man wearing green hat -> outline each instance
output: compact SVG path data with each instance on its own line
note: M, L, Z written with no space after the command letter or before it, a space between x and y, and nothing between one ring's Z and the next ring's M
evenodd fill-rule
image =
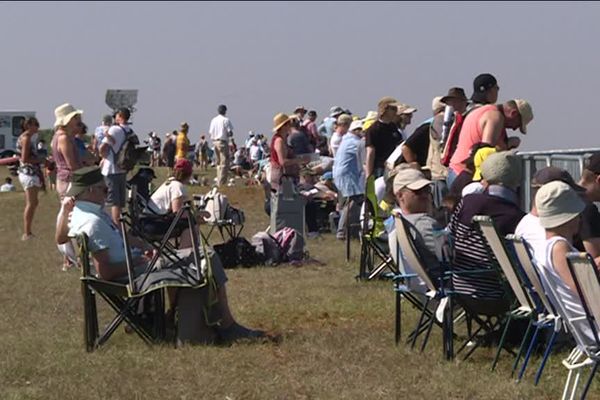
M55 239L58 244L64 244L72 237L85 233L88 237L88 246L92 256L93 263L100 278L107 280L114 280L127 276L127 271L125 247L121 232L104 209L104 205L108 191L99 167L85 167L75 171L72 176L72 180L62 204L59 214ZM238 324L233 317L229 308L225 286L227 278L217 255L212 260L212 271L217 285L218 311L221 321L216 330L217 338L222 343L232 342L241 339L256 339L266 337L265 332L246 328ZM148 260L141 253L150 247L139 241L135 244L132 239L132 246L140 245L141 248L131 248L134 261L135 271L144 270Z

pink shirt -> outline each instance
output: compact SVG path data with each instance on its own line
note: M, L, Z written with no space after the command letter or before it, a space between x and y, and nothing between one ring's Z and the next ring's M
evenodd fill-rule
M464 162L469 156L472 147L476 144L482 142L483 133L480 128L480 118L486 113L491 110L498 110L497 105L490 105L482 106L470 112L465 119L459 135L459 139L456 150L450 160L450 168L454 170L458 176L465 168ZM499 138L499 142L506 141L506 130L503 128ZM489 143L492 145L496 145L499 143Z

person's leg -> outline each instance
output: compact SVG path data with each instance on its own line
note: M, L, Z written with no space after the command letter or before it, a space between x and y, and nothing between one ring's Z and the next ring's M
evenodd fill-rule
M230 162L229 157L230 157L228 144L224 142L220 142L222 143L222 159L221 157L223 164L221 169L222 171L222 175L220 185L225 185L227 182L230 165Z
M364 199L364 195L358 195L356 196L352 196L350 200L350 204L346 223L350 225L350 233L351 237L358 237L360 221L360 212Z
M317 215L319 208L319 203L312 201L308 201L305 206L305 219L308 231L309 238L311 236L318 235L319 231L317 220Z
M24 237L29 237L32 233L32 223L35 211L38 205L38 197L39 187L33 186L25 190L25 198L24 221Z
M447 186L449 189L452 185L457 176L456 172L451 168L448 168L448 174L446 180Z
M350 199L348 198L340 197L339 220L337 229L336 238L342 240L346 238L346 228L347 218L348 214L347 205Z
M221 153L222 149L221 142L219 141L215 141L214 144L214 156L217 172L216 174L217 178L217 184L221 186L222 166L222 161L223 154Z

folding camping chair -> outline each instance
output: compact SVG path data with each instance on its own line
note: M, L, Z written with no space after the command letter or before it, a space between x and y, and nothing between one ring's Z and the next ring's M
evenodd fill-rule
M202 234L205 241L209 243L211 237L214 232L218 231L223 242L234 240L240 237L245 223L245 216L243 211L235 208L230 205L226 197L217 192L217 188L213 188L210 192L204 195L193 195L194 203L197 209L209 212L211 216L206 222L209 228L207 235ZM209 200L212 200L212 206L209 206ZM223 203L221 204L221 198Z
M464 361L487 340L494 339L506 322L507 314L512 308L514 300L513 292L507 285L501 269L481 230L478 230L484 247L487 253L488 260L481 260L483 264L480 269L468 270L459 270L451 263L453 277L468 277L479 276L483 279L496 281L502 286L503 297L482 299L463 293L454 293L453 297L458 305L462 307L466 321L468 338L457 351L457 355L470 345L469 352L463 357ZM512 354L515 353L503 343L500 347ZM472 332L473 321L479 326Z
M497 261L515 296L517 301L516 306L507 312L504 328L492 366L492 371L496 367L501 351L504 347L506 335L513 320L528 320L528 326L513 365L511 376L515 371L529 337L529 333L537 317L535 302L527 288L529 287L528 281L524 279L518 265L514 261L509 255L504 240L498 233L491 217L478 215L473 217L473 222L479 228L486 240L489 248Z
M569 359L563 361L563 364L569 371L563 395L564 400L572 375L573 371L577 371L570 398L573 399L577 390L582 368L588 365L593 366L580 398L585 399L599 365L600 361L600 280L596 265L592 257L585 253L567 253L567 259L569 270L575 283L578 295L585 313L585 319L592 334L592 340L588 339L575 325L571 324L572 331L578 346ZM569 318L569 322L574 321ZM581 361L584 356L585 360Z
M360 237L361 245L361 251L359 268L359 272L356 278L361 279L371 280L377 277L382 277L398 275L399 271L398 267L389 253L387 241L381 237L385 233L383 212L377 203L377 198L375 192L375 181L373 175L367 179L364 206L364 213ZM390 275L384 273L387 269Z
M164 289L170 287L200 288L206 286L211 275L210 257L201 258L199 250L200 243L194 229L190 229L193 246L193 265L186 266L181 264L158 271L155 267L160 255L160 247L141 275L134 276L133 260L124 218L121 218L121 228L125 250L127 269L127 277L120 280L112 281L105 280L96 275L90 264L90 255L87 236L84 234L77 237L79 248L79 259L82 268L81 285L84 309L84 339L87 351L91 352L106 343L123 321L149 345L165 340L164 301ZM96 294L103 298L116 314L101 334L99 333ZM151 322L146 321L143 314L138 313L138 308L142 304L151 308ZM189 205L179 211L187 210L187 220L191 227L195 227L195 221ZM175 226L182 215L181 211L171 225ZM203 245L203 255L208 254Z
M540 332L545 329L552 329L552 335L547 343L541 363L536 373L534 386L538 384L548 358L555 342L557 334L563 326L561 319L555 308L550 300L547 296L536 268L533 263L531 255L525 241L521 238L514 235L507 235L506 239L513 246L514 254L517 260L528 279L530 285L533 289L532 299L535 300L538 317L534 323L535 329L517 379L517 382L521 380L534 349Z
M405 298L421 311L417 325L409 337L411 341L411 348L415 345L417 338L421 333L425 333L425 337L422 343L421 352L425 349L434 323L442 328L443 336L443 349L445 357L449 360L453 358L453 317L451 297L446 289L446 282L451 276L447 274L440 275L438 281L431 277L415 244L411 232L410 224L400 215L394 215L396 236L399 244L398 253L401 253L414 273L409 273L404 263L400 261L401 254L397 254L398 264L402 271L393 278L396 295L395 342L399 343L401 328L401 297ZM421 279L424 283L427 290L424 296L420 296L410 288L412 280ZM430 308L432 301L436 306ZM442 271L445 269L442 262Z

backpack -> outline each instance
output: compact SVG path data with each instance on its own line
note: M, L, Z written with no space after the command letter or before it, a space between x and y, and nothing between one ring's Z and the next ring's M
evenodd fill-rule
M217 188L214 188L202 198L205 207L201 208L210 213L210 217L207 220L207 222L214 223L220 220L226 219L226 213L229 203L227 197L217 191Z
M256 233L251 240L251 244L254 248L256 253L263 259L263 262L269 265L274 265L279 263L283 260L282 255L281 249L278 244L276 240L271 235L266 232L260 232Z
M116 155L116 164L121 170L129 171L133 169L140 158L142 153L138 147L140 143L139 139L132 129L128 127L128 128L121 127L125 134L125 139Z
M283 261L302 261L305 257L305 253L304 249L305 243L303 236L293 228L285 227L277 232L272 236L278 244L283 255Z
M471 111L475 110L479 106L475 106L469 109L463 114L459 113L455 113L455 119L445 144L443 149L441 161L442 165L448 167L451 159L457 147L461 131L464 121Z

